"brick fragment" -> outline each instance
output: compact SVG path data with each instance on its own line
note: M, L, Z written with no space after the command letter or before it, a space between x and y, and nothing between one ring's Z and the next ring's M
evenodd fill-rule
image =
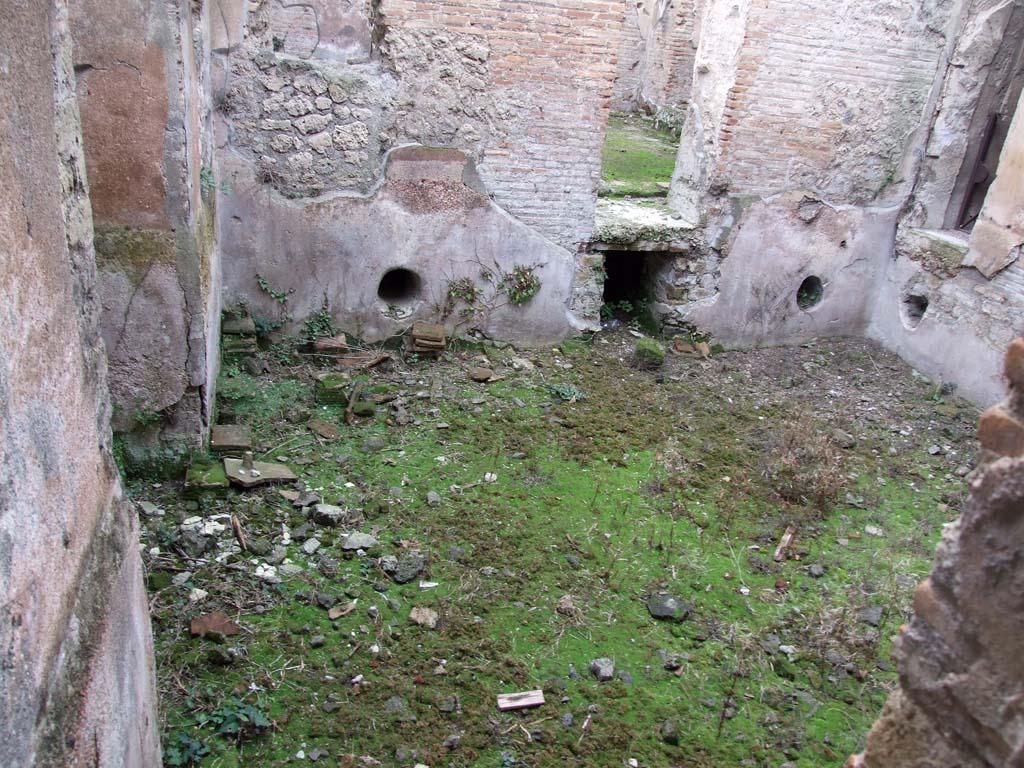
M1019 391L1024 392L1024 338L1017 338L1009 345L1005 360L1004 373L1009 382L1011 388Z
M1016 419L1001 405L990 407L982 416L980 422L978 436L983 447L1003 456L1014 457L1024 456L1024 425Z

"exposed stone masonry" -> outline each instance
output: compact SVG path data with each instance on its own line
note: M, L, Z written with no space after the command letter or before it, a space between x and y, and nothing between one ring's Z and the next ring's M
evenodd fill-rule
M1024 570L1020 564L1024 543L1024 368L1024 339L1017 339L1009 348L1004 369L1011 391L1005 403L986 412L981 419L980 438L987 455L970 479L971 497L959 521L946 527L931 577L918 587L914 601L914 617L896 642L901 683L869 737L866 753L850 759L849 768L925 768L929 766L1018 766L1024 763L1024 667L1020 651L1020 639L1024 634Z

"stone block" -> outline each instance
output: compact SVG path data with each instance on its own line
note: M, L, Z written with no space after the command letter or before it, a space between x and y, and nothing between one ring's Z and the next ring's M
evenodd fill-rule
M1009 346L1005 360L1004 373L1012 388L1019 391L1024 392L1024 338L1016 338Z
M226 424L213 426L211 434L210 447L213 452L220 454L235 454L239 455L252 448L252 439L250 427L240 425Z
M350 382L349 378L335 373L326 373L317 378L314 390L316 402L320 404L339 404L347 406L349 398L349 388Z
M987 410L982 416L980 422L978 436L983 447L1003 456L1014 457L1024 456L1024 425L1016 419L1002 406L997 405Z

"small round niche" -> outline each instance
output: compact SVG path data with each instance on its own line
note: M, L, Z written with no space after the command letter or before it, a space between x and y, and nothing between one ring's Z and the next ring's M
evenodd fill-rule
M379 299L388 305L401 306L412 303L419 297L421 284L421 280L418 274L408 269L402 268L390 269L383 275L379 283L377 294Z
M914 329L918 327L923 319L929 307L929 299L925 295L909 293L904 296L902 303L902 313L905 325L909 329Z
M812 275L805 278L799 287L797 293L797 305L802 310L808 310L818 305L822 301L824 290L823 284L820 278Z

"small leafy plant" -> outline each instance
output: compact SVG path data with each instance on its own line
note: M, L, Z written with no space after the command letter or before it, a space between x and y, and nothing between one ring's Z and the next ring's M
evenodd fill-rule
M310 340L332 336L336 333L329 309L329 302L325 295L320 309L304 321L304 337Z
M191 737L187 734L179 731L164 747L164 764L173 768L179 768L192 765L198 765L206 755L210 754L210 749L201 741Z
M155 425L161 422L164 418L161 412L153 409L145 408L140 408L133 413L132 418L136 425L142 428L147 428Z
M499 284L499 288L507 295L511 303L517 306L525 305L538 293L541 287L541 281L535 273L535 266L518 265L509 272L504 274Z
M573 385L561 383L548 386L549 392L556 397L566 402L577 402L586 399L586 394L581 390Z
M610 320L621 314L633 316L635 312L634 304L631 301L623 299L602 304L600 311L600 315L603 320Z
M473 280L467 277L449 282L448 286L442 316L448 318L459 304L464 305L459 313L461 317L466 318L472 317L478 309L478 303L480 299L480 292Z
M227 702L211 713L200 716L200 725L212 725L219 735L230 736L241 742L245 737L258 733L272 724L263 711L233 695Z
M274 288L268 280L257 272L256 277L257 283L261 290L282 306L287 306L288 298L292 291L280 291Z
M219 191L223 194L228 195L232 195L232 189L227 183L223 181L219 183L216 181L213 169L207 166L202 166L200 170L200 186L204 192L211 192L215 190Z

